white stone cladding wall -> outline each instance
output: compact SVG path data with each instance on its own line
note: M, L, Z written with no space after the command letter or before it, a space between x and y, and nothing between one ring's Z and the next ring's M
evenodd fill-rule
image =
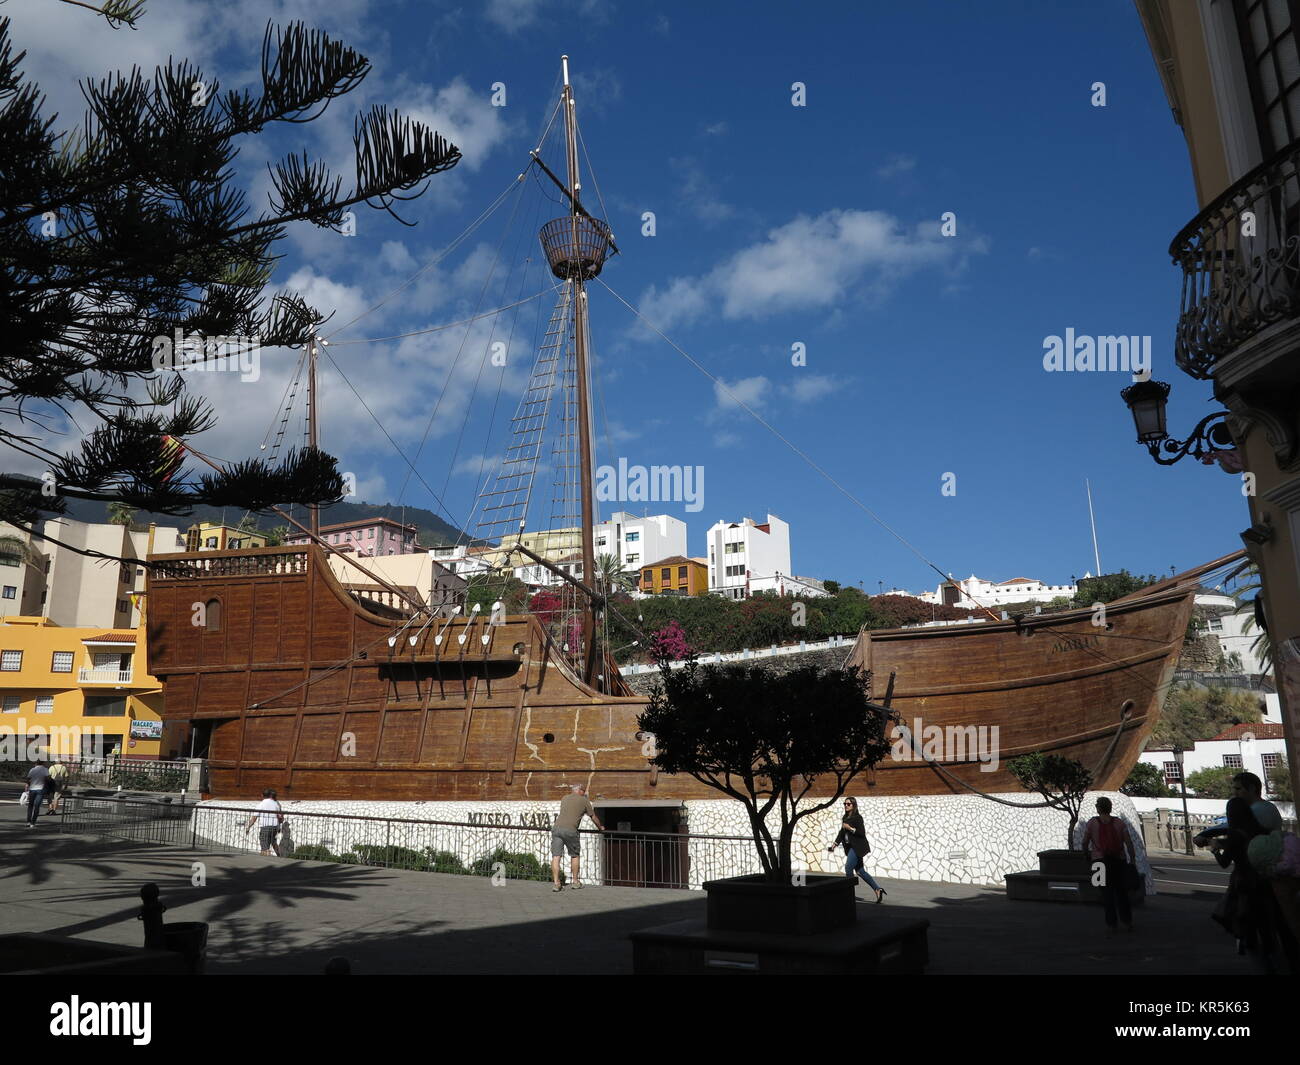
M1012 808L973 794L858 798L872 850L865 863L872 876L895 879L1000 886L1006 873L1038 869L1037 851L1062 848L1068 815L1052 808ZM422 850L427 847L454 852L467 867L497 848L533 854L545 865L550 859L550 832L522 826L549 826L558 810L557 802L403 802L290 800L283 803L292 847L321 843L337 855L357 844L388 844ZM690 835L689 887L698 888L707 880L761 872L743 805L733 800L688 800L685 804ZM843 873L844 853L825 850L840 829L842 801L801 821L794 839L794 865L813 873ZM257 830L244 831L256 801L214 801L201 804L194 814L197 836L221 845L257 852ZM1076 847L1097 798L1106 795L1130 829L1148 894L1155 893L1137 811L1128 797L1116 792L1095 792L1086 796L1076 834ZM587 883L603 879L602 850L596 833L582 833L582 876ZM306 814L462 822L474 817L485 823L472 829L456 825L350 822L341 817L298 816ZM1020 803L1034 799L1018 792L998 797Z

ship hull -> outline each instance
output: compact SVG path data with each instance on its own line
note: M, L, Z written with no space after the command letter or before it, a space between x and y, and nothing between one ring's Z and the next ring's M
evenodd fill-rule
M596 692L574 675L533 616L406 622L362 605L338 583L319 549L297 547L155 557L148 598L149 670L164 683L166 720L185 722L205 735L211 795L248 799L273 786L282 798L464 802L552 799L579 782L597 799L656 802L717 797L717 792L688 777L659 774L648 762L649 746L637 732L645 698ZM1128 774L1158 714L1190 616L1194 584L1110 608L1103 629L1088 610L1004 623L861 633L846 662L871 671L875 700L884 700L889 673L896 675L891 705L915 733L920 756L936 727L944 743L930 750L942 771L896 743L895 753L853 786L865 795L907 795L1020 790L1006 768L1006 759L1036 750L1067 755L1096 770L1096 787L1116 788Z

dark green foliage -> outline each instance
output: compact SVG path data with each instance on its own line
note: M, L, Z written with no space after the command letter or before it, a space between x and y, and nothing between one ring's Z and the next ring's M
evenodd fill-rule
M1122 793L1128 796L1161 798L1170 796L1174 793L1167 787L1163 774L1153 765L1143 762L1137 762L1125 782L1119 787Z
M1216 687L1204 688L1189 684L1175 684L1170 690L1148 743L1151 748L1171 748L1176 745L1189 750L1196 742L1211 739L1235 723L1258 722L1262 719L1261 697L1253 692Z
M430 860L427 854L400 846L363 844L352 847L353 852L357 854L363 864L396 868L427 871L430 867Z
M1154 575L1143 577L1132 575L1125 568L1117 573L1078 580L1075 601L1082 606L1089 606L1097 602L1108 603L1142 589L1163 579Z
M115 787L119 786L128 791L165 792L178 792L187 786L189 777L187 770L171 769L153 771L133 768L117 767L111 769L109 776L109 784Z
M469 869L473 875L491 877L496 871L493 866L500 864L507 879L544 881L550 879L550 871L532 854L509 851L500 846L490 854L475 861Z
M763 591L746 600L731 600L718 595L676 596L658 595L635 601L625 596L612 597L609 617L610 641L619 661L648 660L643 634L660 631L676 620L690 645L703 654L733 652L779 644L820 640L833 635L854 635L864 627L873 630L936 620L955 620L972 615L969 610L934 605L905 596L867 596L857 587L841 587L834 595L809 599ZM796 625L796 603L804 605L804 626Z
M0 325L0 406L13 416L0 430L0 469L17 453L39 460L52 476L56 494L46 495L43 480L6 475L0 482L0 518L29 527L44 515L63 513L68 499L116 502L156 513L187 514L196 503L258 511L278 503L329 502L341 498L344 484L332 457L314 449L292 450L273 466L259 459L232 462L214 474L202 465L187 471L184 455L163 456L164 436L185 442L212 427L216 414L186 389L186 373L173 372L171 358L206 363L230 354L223 337L277 358L274 348L300 347L314 336L325 316L291 292L265 298L286 224L301 220L341 232L350 207L364 204L391 212L395 202L420 196L427 178L456 165L461 153L432 130L375 106L354 121L355 186L348 190L322 164L294 154L270 166L270 201L254 214L233 165L246 139L275 124L309 121L362 82L371 67L366 57L300 22L265 31L258 92L226 90L185 59L163 57L152 82L137 69L83 84L89 115L46 116L40 88L25 78L6 17L0 23ZM62 452L46 445L47 421L55 411L88 430ZM113 0L105 17L132 22L138 4ZM183 337L180 353L171 350L178 330Z
M1208 767L1188 773L1186 779L1186 788L1198 798L1221 799L1226 800L1233 797L1232 778L1242 770L1229 767Z
M1287 759L1283 757L1279 764L1268 770L1267 775L1267 783L1269 787L1269 798L1280 801L1289 802L1294 802L1294 791Z
M327 848L320 844L299 845L288 857L294 859L327 862L337 862L341 860Z
M1092 782L1092 772L1077 761L1063 756L1037 752L1010 759L1006 767L1027 790L1036 791L1055 806L1068 813L1067 850L1074 850L1074 831L1077 824L1083 799Z
M661 669L660 682L637 726L650 736L655 753L650 762L667 774L683 773L745 804L764 871L772 882L785 882L791 874L791 842L797 821L836 802L856 775L879 761L888 751L884 714L868 701L864 679L856 668L829 671L807 666L782 675L743 665L701 667L696 662L677 670ZM813 781L830 777L835 781L834 794L799 806ZM781 825L775 838L765 819L774 810Z
M468 871L458 856L452 852L444 850L436 850L427 847L424 852L427 857L429 871L447 874L466 875Z

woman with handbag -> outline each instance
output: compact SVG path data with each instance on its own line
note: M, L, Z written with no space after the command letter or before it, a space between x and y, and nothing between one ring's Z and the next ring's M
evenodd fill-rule
M1130 885L1136 878L1136 856L1131 836L1124 821L1111 815L1112 804L1110 799L1103 797L1096 801L1097 816L1087 822L1083 842L1084 849L1089 853L1094 863L1101 862L1103 869L1103 878L1100 887L1108 934L1116 932L1117 921L1122 921L1125 931L1132 932L1133 928L1129 895Z
M827 852L833 851L836 845L843 844L846 856L845 872L852 881L859 875L876 894L876 902L881 903L887 892L877 884L863 866L863 859L870 851L870 846L865 834L864 822L858 810L856 800L850 797L844 800L844 814L841 830Z

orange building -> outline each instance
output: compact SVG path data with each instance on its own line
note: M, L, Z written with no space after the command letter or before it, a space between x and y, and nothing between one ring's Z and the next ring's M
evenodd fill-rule
M703 559L671 556L641 568L640 591L645 594L668 594L688 596L707 593L709 588L707 562Z

